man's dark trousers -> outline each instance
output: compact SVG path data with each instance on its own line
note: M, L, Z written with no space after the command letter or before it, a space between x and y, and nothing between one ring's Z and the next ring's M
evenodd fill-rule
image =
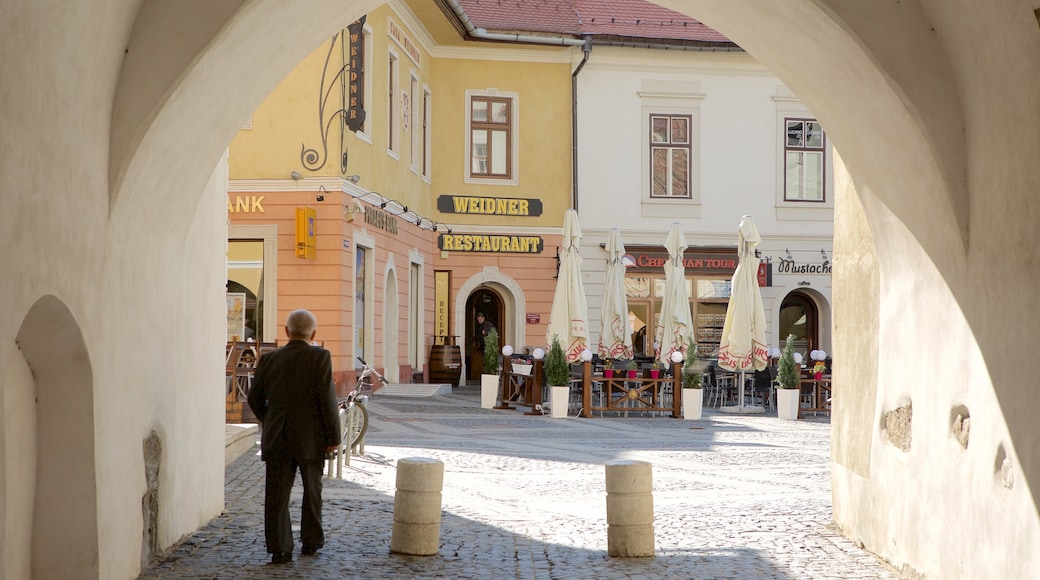
M266 460L265 540L269 552L292 552L293 543L289 505L289 497L298 467L303 481L303 499L301 523L301 539L304 547L318 549L324 546L325 540L322 526L321 515L322 502L321 497L324 459L297 460L287 457L271 457Z

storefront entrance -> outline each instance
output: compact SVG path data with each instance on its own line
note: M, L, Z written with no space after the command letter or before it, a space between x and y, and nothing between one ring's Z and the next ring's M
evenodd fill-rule
M799 352L807 357L809 352L819 348L819 316L818 309L814 301L806 294L799 292L793 292L783 299L779 319L779 330L778 334L779 348L783 349L788 335L794 335L793 343L794 351Z
M506 329L503 325L505 320L503 302L502 298L496 291L486 288L480 288L472 293L466 303L466 322L465 345L467 360L467 381L479 381L483 367L482 352L474 346L480 342L477 338L478 327L477 318L478 313L483 315L486 324L490 324L500 334L498 344L492 345L497 351L504 343Z

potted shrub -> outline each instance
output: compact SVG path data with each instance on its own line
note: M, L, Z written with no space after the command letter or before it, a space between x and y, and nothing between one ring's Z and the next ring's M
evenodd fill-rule
M637 363L633 360L628 363L626 367L627 373L627 378L631 379L636 378L638 367Z
M568 409L570 369L559 341L559 337L555 334L546 357L544 365L546 378L550 387L550 416L556 418L566 418Z
M614 373L613 364L611 359L605 359L603 369L603 374L604 378L612 378Z
M690 420L700 419L702 415L703 400L702 381L703 363L697 359L697 344L691 340L686 351L686 358L684 362L682 376L682 392L683 414L684 418Z
M662 370L666 368L665 363L659 363L655 362L650 370L650 379L658 379Z
M793 334L787 337L784 349L779 359L777 373L777 405L779 418L794 420L798 419L798 415L800 396L800 370L796 364L793 351L793 342L795 338Z
M498 342L499 338L496 328L491 328L485 338L485 346L483 354L483 369L481 377L481 407L489 409L494 407L499 390L498 361Z

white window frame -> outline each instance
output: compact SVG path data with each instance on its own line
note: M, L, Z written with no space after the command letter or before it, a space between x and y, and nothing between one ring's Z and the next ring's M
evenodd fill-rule
M705 96L700 90L700 82L659 81L646 79L638 93L641 100L641 184L640 197L642 217L674 217L679 207L684 216L699 218L701 209L701 106ZM690 117L689 137L690 141L689 197L652 197L651 128L651 117L664 115Z
M775 106L775 127L773 140L775 152L775 171L774 175L776 216L778 220L788 220L833 221L834 188L833 151L831 141L825 137L824 146L824 201L814 201L786 200L785 159L786 119L817 119L785 85L778 85L772 98Z
M519 93L502 91L492 88L481 90L468 89L465 91L464 102L465 134L463 155L465 160L464 175L464 182L468 184L497 185L516 186L519 181L519 129L520 125L519 102ZM472 154L471 149L472 134L471 125L471 102L473 97L482 97L504 99L510 100L510 113L511 117L510 134L510 150L511 176L507 178L495 178L473 177L471 173Z
M826 164L826 155L827 139L820 123L816 119L807 117L784 117L784 134L782 140L782 146L784 150L784 202L792 202L822 204L827 200L826 180L828 175ZM820 158L819 191L820 198L811 198L805 197L807 190L807 174L804 161L802 165L803 169L800 184L800 193L802 197L791 198L788 194L788 186L790 175L787 165L788 154L792 152L800 152L804 155L808 153L818 153ZM791 123L802 123L804 132L804 124L814 124L821 135L821 143L819 148L812 147L806 144L802 146L793 146L788 143Z
M432 126L433 122L432 109L432 93L428 85L424 83L423 86L422 124L423 122L421 162L421 174L423 179L427 184L431 183L432 156L433 152L432 147Z
M401 100L400 75L400 57L392 47L387 50L388 75L387 80L385 101L388 118L385 125L387 129L387 154L396 161L400 161L401 132L400 117L400 108L398 104Z
M416 70L411 68L409 81L409 144L410 150L409 161L412 172L418 175L420 171L419 148L419 139L422 133L420 124L419 105L420 81Z
M358 139L371 145L372 141L373 112L372 108L373 102L373 41L372 28L366 23L362 29L364 48L363 71L363 107L365 111L365 119L360 129L354 134Z

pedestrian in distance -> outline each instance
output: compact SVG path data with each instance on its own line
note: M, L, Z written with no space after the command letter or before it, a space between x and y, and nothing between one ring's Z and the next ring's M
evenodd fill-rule
M292 562L293 541L289 508L289 497L298 468L303 484L301 524L302 555L313 555L326 544L321 522L323 461L340 443L339 414L332 375L331 354L325 349L311 344L316 334L317 322L312 312L301 309L289 313L285 328L289 343L260 358L248 396L248 403L261 425L261 457L266 467L265 494L265 541L273 565Z

